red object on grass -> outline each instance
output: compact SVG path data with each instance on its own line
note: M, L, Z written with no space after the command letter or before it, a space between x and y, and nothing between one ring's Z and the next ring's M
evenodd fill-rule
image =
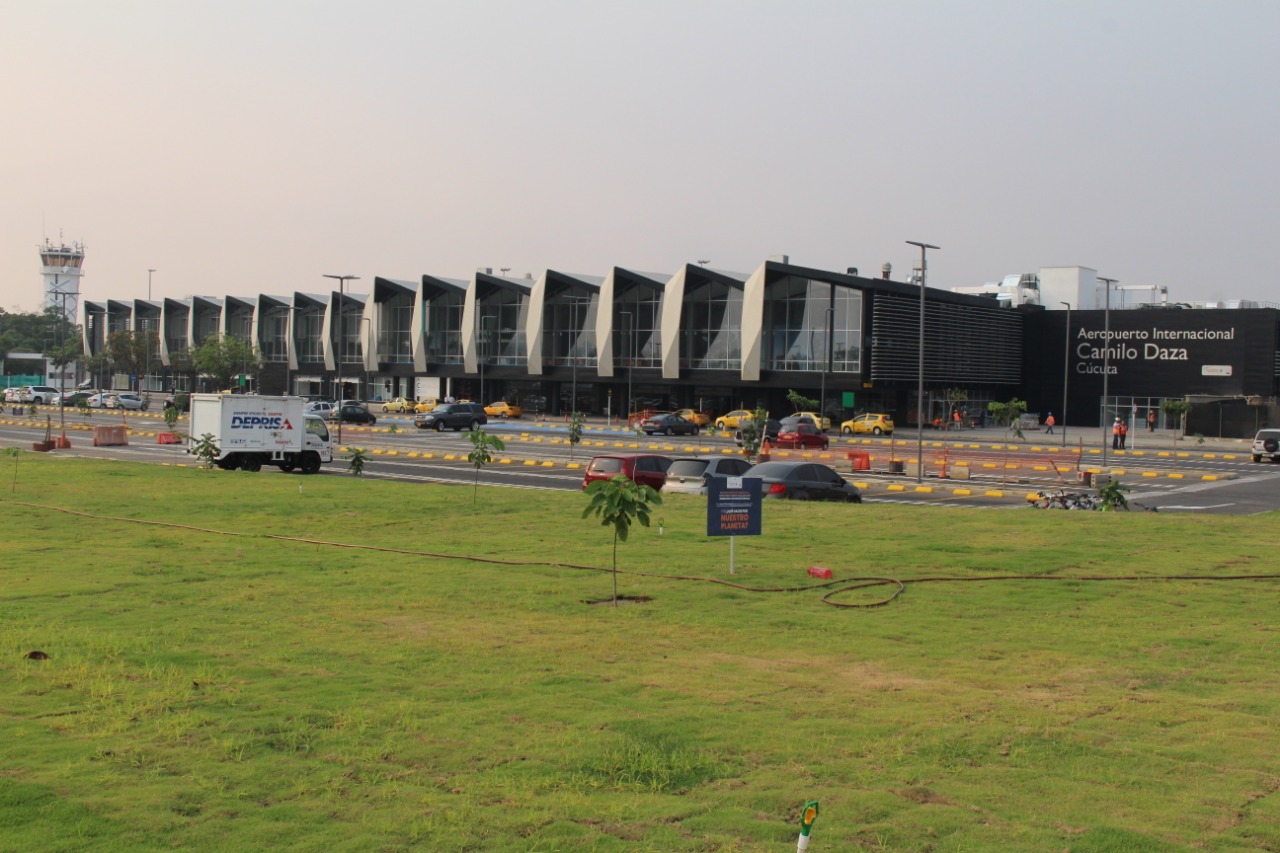
M833 575L832 570L828 568L817 566L811 566L808 570L808 574L816 578L823 579L832 579Z

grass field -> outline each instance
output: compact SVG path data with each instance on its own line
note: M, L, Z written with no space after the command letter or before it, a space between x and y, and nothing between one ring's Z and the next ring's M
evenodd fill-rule
M822 802L810 851L1280 851L1280 635L1276 618L1280 580L1222 580L1276 572L1277 515L1248 517L926 509L886 505L766 504L763 536L737 539L737 575L728 576L728 540L705 537L705 502L673 495L659 510L664 529L640 529L618 551L622 570L721 579L758 587L804 587L809 565L830 566L838 577L888 576L907 581L904 593L886 607L842 610L822 603L823 590L760 593L718 584L625 573L619 591L653 600L618 608L583 604L610 595L608 573L551 564L609 567L612 540L596 520L580 520L584 496L482 488L474 505L470 488L74 461L27 454L0 457L0 499L6 531L0 588L0 850L794 851L799 810L809 798ZM892 590L876 586L837 597L848 603L881 600ZM957 583L917 579L1011 576L1028 578Z

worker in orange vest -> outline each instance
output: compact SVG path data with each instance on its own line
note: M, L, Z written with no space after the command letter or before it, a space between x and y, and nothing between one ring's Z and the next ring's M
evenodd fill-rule
M1056 423L1053 413L1049 412L1045 422L1046 426L1045 432L1048 434L1054 434L1054 427Z
M1120 443L1119 445L1120 449L1125 449L1128 430L1127 421L1121 419L1120 426L1120 433L1119 437Z
M1113 440L1112 445L1112 449L1121 449L1121 427L1122 423L1120 418L1116 417L1113 424L1112 431Z

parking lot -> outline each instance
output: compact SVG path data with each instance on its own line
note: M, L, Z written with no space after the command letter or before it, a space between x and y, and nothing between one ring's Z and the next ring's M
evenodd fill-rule
M1177 440L1165 432L1133 434L1125 451L1103 450L1101 431L1070 430L1064 447L1062 437L1033 433L1019 440L998 429L926 433L921 447L914 433L881 438L832 435L829 451L773 451L773 459L807 459L831 465L862 490L864 501L993 509L1024 509L1039 491L1086 491L1081 474L1114 476L1129 488L1129 500L1165 512L1253 513L1280 508L1280 465L1252 463L1247 441ZM578 447L569 445L567 424L553 420L493 420L485 429L504 440L506 448L478 474L482 484L509 488L579 490L585 464L596 453L653 452L674 457L741 453L728 436L715 433L684 437L648 437L599 420L589 422ZM418 482L472 484L477 472L466 458L472 447L463 432L416 430L409 415L381 414L375 427L344 426L336 460L321 473L345 477L344 448L362 447L368 454L364 476ZM66 411L67 436L73 445L54 454L180 465L195 464L180 446L156 444L165 427L158 413L97 413L90 417ZM0 446L28 447L44 434L47 417L56 435L63 412L42 408L35 417L7 415L0 419ZM118 447L92 447L92 427L126 423L131 443ZM924 475L916 477L914 462L923 458Z

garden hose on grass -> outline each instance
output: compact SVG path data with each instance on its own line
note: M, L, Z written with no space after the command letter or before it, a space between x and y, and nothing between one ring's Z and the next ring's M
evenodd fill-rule
M753 593L781 593L827 589L820 600L825 604L844 609L865 609L886 606L904 592L907 584L1040 581L1077 582L1137 582L1194 581L1198 582L1280 580L1280 574L1236 575L1136 575L1114 576L1066 575L996 575L972 577L937 576L902 579L882 577L849 577L796 586L758 587L707 576L675 575L620 569L616 573L637 577L709 583ZM226 531L171 522L102 515L60 507L20 502L6 502L10 505L62 513L88 519L161 527L220 536L266 539L310 545L516 567L549 567L613 574L612 568L552 561L524 561L332 541L265 533ZM879 586L889 586L893 589L887 597L875 601L851 603L834 600L843 594Z

